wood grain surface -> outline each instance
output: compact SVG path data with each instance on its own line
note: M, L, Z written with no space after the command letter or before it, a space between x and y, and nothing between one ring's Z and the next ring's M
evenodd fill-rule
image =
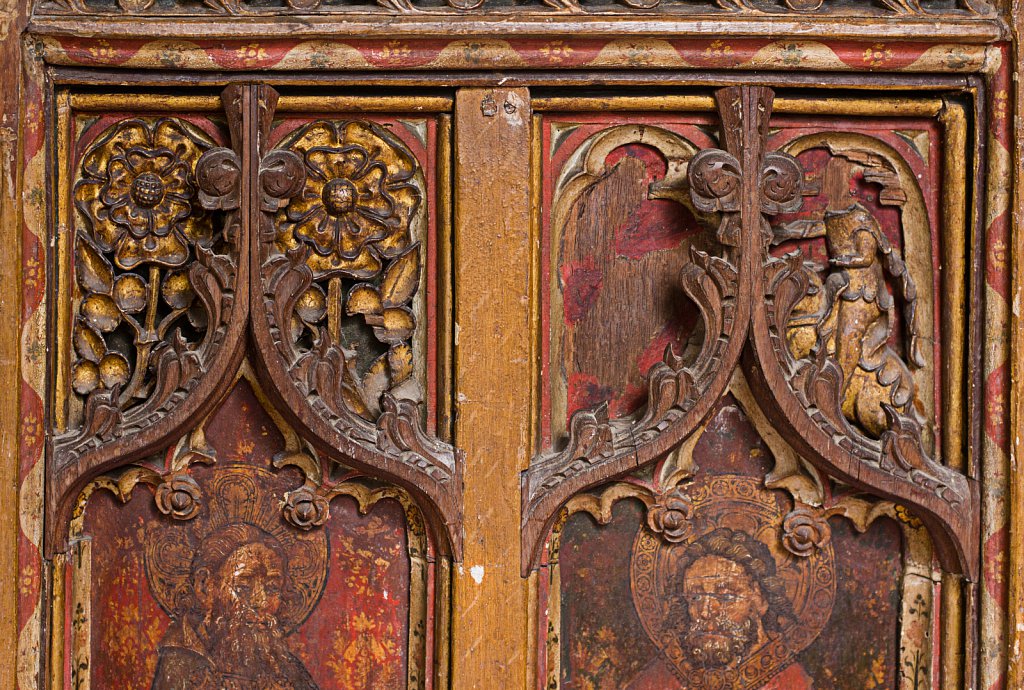
M456 401L455 443L466 452L465 476L464 560L454 571L453 654L453 688L522 688L526 687L528 583L519 574L519 481L530 455L530 331L529 327L530 211L529 201L530 107L526 89L463 89L456 98L455 211L455 324Z
M0 397L0 507L0 613L0 687L15 688L18 638L17 614L18 542L18 473L20 413L19 325L21 308L21 241L21 216L17 193L20 187L19 144L20 101L22 64L20 35L27 19L28 3L4 3L0 8L0 62L6 76L0 92L0 237L6 250L0 257L0 283L4 288L0 293L0 384L6 393Z

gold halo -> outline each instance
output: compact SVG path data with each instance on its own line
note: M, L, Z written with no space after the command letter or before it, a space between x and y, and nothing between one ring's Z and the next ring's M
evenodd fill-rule
M314 609L324 590L327 578L328 538L324 529L301 532L287 524L281 516L280 479L273 473L263 468L237 464L216 467L211 478L201 484L203 504L198 516L189 523L162 520L148 531L145 552L145 568L150 590L161 608L172 618L192 598L191 565L197 549L205 538L231 525L244 524L254 526L279 543L287 559L287 589L277 617L286 635L300 625Z
M781 546L780 532L783 516L772 493L763 488L759 480L742 475L719 475L694 482L687 491L692 501L690 520L694 530L683 541L674 544L665 541L643 524L638 532L632 549L630 585L635 607L645 632L669 663L672 670L692 690L728 689L743 690L760 687L784 668L821 633L830 616L835 598L834 554L830 543L807 557L798 559ZM785 584L786 596L792 604L795 621L784 626L780 633L769 633L769 639L738 664L724 669L695 669L689 666L678 632L668 619L666 582L676 570L679 556L687 546L712 531L723 527L747 533L768 547L775 561L777 574Z

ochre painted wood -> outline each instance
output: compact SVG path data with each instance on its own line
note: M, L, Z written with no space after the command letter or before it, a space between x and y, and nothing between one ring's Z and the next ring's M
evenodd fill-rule
M528 584L519 574L519 481L530 457L530 318L529 277L531 244L529 199L530 107L526 89L463 89L456 97L455 212L455 444L466 452L465 489L464 560L454 571L453 654L453 688L525 688L527 681L527 628Z
M20 377L20 343L21 291L16 287L21 285L21 210L17 193L21 186L19 132L22 104L20 99L22 66L21 43L18 39L27 19L28 3L5 3L0 10L0 62L7 77L0 92L0 239L6 249L0 256L0 320L0 385L6 393L0 397L0 507L0 610L0 687L15 687L16 679L18 632L17 602L19 521L17 512L19 479Z

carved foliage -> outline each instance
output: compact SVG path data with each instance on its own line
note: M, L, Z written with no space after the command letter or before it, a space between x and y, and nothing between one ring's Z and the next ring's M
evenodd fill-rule
M420 245L411 241L411 228L423 201L416 159L397 139L378 126L365 122L319 122L304 127L267 158L290 152L303 167L294 169L295 192L267 177L268 163L264 162L263 186L278 196L294 195L277 212L275 219L277 257L266 264L276 296L275 321L289 326L282 344L289 350L295 373L308 388L363 418L374 420L381 412L380 396L385 390L413 400L421 397L413 377L413 356L410 341L417 324L410 304L421 280ZM328 363L335 390L324 390L324 363Z
M85 154L74 198L80 213L77 280L83 296L73 335L76 352L73 375L81 421L54 443L55 479L47 485L51 549L61 549L67 513L87 478L158 450L219 400L242 359L246 320L252 315L253 354L267 389L313 444L334 460L421 492L438 512L441 547L458 549L459 487L453 486L458 456L452 448L425 433L411 342L417 325L412 302L422 279L419 245L411 240L423 219L424 176L412 154L389 132L368 122L314 122L292 135L281 147L243 162L234 150L221 148L184 119L132 119L111 127ZM236 151L248 141L266 141L277 95L265 87L232 86L222 95ZM191 517L201 499L189 477L173 475L157 488L157 508L177 518ZM322 500L300 489L286 501L287 517L296 524L314 525L327 515ZM257 315L248 311L250 262L257 262L252 287ZM244 218L259 220L251 243Z
M449 446L424 431L412 340L418 326L413 301L422 279L421 247L414 239L424 218L425 179L417 160L399 138L372 122L319 120L298 128L272 150L263 154L259 165L260 233L254 246L254 260L259 261L259 280L253 285L262 310L253 313L253 327L265 385L280 395L289 415L319 449L347 465L397 481L424 494L447 531L441 541L459 551L460 488L455 480L460 456ZM286 516L296 525L316 525L327 513L321 496L308 487L292 492L286 505ZM266 89L260 99L266 133L277 96Z
M693 156L688 150L682 160L669 141L657 141L643 128L637 128L641 142L658 147L668 159L670 171L688 170L688 180L673 171L671 189L668 178L650 185L663 198L678 200L687 196L694 209L705 214L720 214L718 239L725 248L724 256L715 256L691 246L690 257L679 278L679 285L701 314L704 336L697 357L685 360L669 346L662 357L647 373L648 401L642 412L630 418L609 420L607 406L575 412L570 421L569 437L564 449L537 455L525 475L523 496L524 550L535 554L542 530L560 504L575 492L597 484L645 462L650 462L693 428L705 410L702 406L714 401L729 381L725 373L735 365L743 340L734 337L740 276L736 267L733 242L738 236L737 217L739 164L731 153L717 150L702 151ZM601 158L588 173L600 180L607 151L600 141L590 151ZM524 554L524 568L533 556Z
M758 387L763 402L793 429L811 463L861 487L925 510L944 566L970 575L975 567L976 493L966 478L929 457L925 422L912 371L925 365L917 313L917 288L907 267L871 212L859 203L826 211L820 220L800 221L773 228L770 238L775 244L823 236L829 264L823 268L806 261L800 250L775 258L762 246L764 309L754 314L756 364L751 363L751 372L768 385ZM865 165L865 180L882 185L881 203L901 205L907 198L895 172L867 152L853 151L850 159ZM899 314L905 318L900 340L896 338Z
M671 352L649 372L649 406L640 420L608 420L602 410L574 418L565 452L539 456L526 474L524 490L524 543L531 549L539 510L626 470L625 457L636 467L656 460L653 449L665 454L683 438L675 435L686 423L685 411L696 410L723 392L708 386L710 372L731 369L729 341L742 338L750 322L750 344L745 361L758 401L775 424L786 430L798 452L824 472L880 496L920 510L945 567L971 576L976 565L977 489L964 476L932 460L926 449L923 418L911 369L924 366L916 304L917 288L906 266L869 211L860 205L832 210L819 222L802 221L772 229L770 217L799 210L802 203L803 171L796 159L784 152L764 152L773 95L769 89L734 86L718 92L724 148L701 151L688 162L689 191L696 210L718 215L717 241L726 249L722 258L695 252L683 276L684 287L701 311L707 334L697 362L685 367ZM771 241L824 236L830 263L824 277L797 252L777 258L767 252ZM796 555L828 540L827 528L798 511L788 519L785 546ZM863 159L867 179L883 185L886 204L907 199L896 193L892 167L853 151ZM894 338L898 311L905 319L902 344ZM610 436L610 442L592 448L591 439ZM753 281L746 281L747 262L753 263Z
M111 126L89 147L82 159L73 197L78 214L75 237L75 277L79 298L72 332L73 356L70 385L84 412L76 419L74 404L70 430L58 441L60 463L66 465L91 448L141 428L185 397L223 342L225 322L232 307L237 258L232 223L213 211L237 205L238 166L230 164L231 151L217 148L203 132L181 119L125 120Z
M791 388L816 424L861 462L868 462L886 473L908 481L931 492L955 508L971 498L962 476L930 460L923 444L923 421L916 405L915 385L910 368L924 366L915 314L916 289L903 261L882 233L878 222L864 206L855 204L844 210L827 212L823 222L801 236L825 235L831 269L823 279L798 251L779 259L770 259L766 268L770 324L783 326L773 336L778 360L786 369ZM897 284L906 321L903 352L891 345L897 308L886 281L887 276Z

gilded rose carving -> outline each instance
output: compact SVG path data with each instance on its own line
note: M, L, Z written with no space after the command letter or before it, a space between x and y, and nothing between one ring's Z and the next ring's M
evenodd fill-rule
M327 367L343 382L338 403L365 419L374 419L381 414L381 396L385 391L416 400L421 395L414 377L414 355L410 341L417 327L412 302L421 280L420 244L412 240L416 224L420 222L424 183L416 159L403 142L380 126L366 121L316 121L296 131L260 163L265 210L275 209L275 249L290 259L274 281L280 286L276 297L283 310L280 321L288 324L297 369L312 389L320 390L320 377Z
M189 245L212 240L212 225L205 215L192 213L197 190L194 173L195 166L207 147L200 139L199 134L178 120L164 119L151 123L141 120L130 120L120 124L89 151L82 163L83 178L75 186L75 202L80 212L88 218L94 240L102 251L113 251L118 268L129 270L146 263L169 267L181 266L189 259Z
M75 245L75 276L81 296L73 326L71 389L81 397L103 390L109 405L122 409L146 397L153 387L153 364L169 350L182 377L198 371L199 362L190 353L207 329L210 315L221 312L220 295L233 268L223 258L224 229L206 209L225 209L237 204L238 166L231 150L215 148L208 135L182 119L134 119L118 122L102 133L83 154L73 195L78 217Z
M411 182L417 164L410 154L394 146L378 127L364 122L320 122L309 126L288 148L302 156L306 175L305 183L300 193L292 199L278 219L284 233L278 240L284 250L302 243L311 245L315 252L307 261L315 276L341 275L359 279L375 276L382 268L384 259L393 258L409 246L409 224L421 201L421 193Z

